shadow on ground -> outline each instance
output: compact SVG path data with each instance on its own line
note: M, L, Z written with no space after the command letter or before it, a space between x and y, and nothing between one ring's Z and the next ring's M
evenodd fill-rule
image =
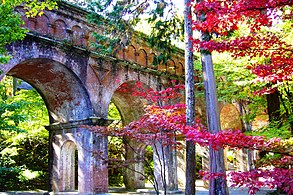
M141 189L131 192L127 191L126 192L124 188L110 188L109 191L108 195L154 195L156 194L154 190L152 189ZM7 192L0 192L0 195L42 195L49 194L45 191L11 191ZM230 195L249 195L249 194L246 189L242 190L238 188L231 188L229 189ZM196 195L207 195L209 194L207 189L203 188L204 189L198 189L197 187L196 191ZM257 195L268 195L273 190L266 189L263 189L259 192L255 194ZM77 192L68 192L64 193L54 193L56 195L75 195L79 193ZM177 190L179 191L167 193L173 195L183 195L185 191L181 190ZM51 194L53 195L53 193L50 193Z
M113 187L109 188L109 193L106 194L109 195L155 195L156 193L152 187L148 185L145 189L138 189L135 191L128 191L127 192L125 188L117 187ZM46 191L39 190L41 191L18 191L0 192L0 195L44 195L48 194L61 195L75 195L79 193L77 192L67 192L53 193L49 193ZM202 180L198 180L196 184L197 184L196 191L196 195L207 195L209 194L208 189L204 188ZM249 195L248 191L247 189L235 188L229 188L229 194L232 195ZM269 189L264 188L264 189L259 190L261 191L255 194L257 195L267 195L274 191ZM173 195L183 195L184 193L184 189L180 189L177 191L173 191L168 193L168 194ZM101 195L103 194L98 194Z

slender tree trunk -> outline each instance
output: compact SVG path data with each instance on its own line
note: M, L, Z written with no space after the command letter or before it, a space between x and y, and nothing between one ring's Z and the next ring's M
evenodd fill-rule
M220 119L219 114L218 101L216 91L216 85L213 65L211 53L207 50L201 49L201 58L203 74L204 81L205 95L206 106L207 118L208 129L211 133L216 134L221 130L220 125ZM229 194L226 179L226 173L224 161L224 153L222 148L217 148L217 151L210 146L209 151L210 173L220 173L224 175L222 177L212 178L209 181L209 195L225 195ZM201 37L199 38L203 41L208 41L211 39L211 35L207 32L201 32ZM199 21L204 22L206 19L206 13L197 13L196 18ZM197 4L203 0L196 0Z
M212 56L206 52L203 52L201 57L202 61L202 64L204 80L205 93L206 105L207 114L208 130L212 133L217 134L220 130L220 122L219 115L218 102L216 92L216 85L215 81L213 65L212 60ZM209 156L210 164L210 173L222 173L224 177L226 173L225 171L223 148L219 148L215 150L210 146L209 152L210 158ZM229 194L225 177L214 178L210 179L209 188L209 195L224 195Z
M269 119L270 122L275 121L279 121L280 119L280 103L279 96L279 92L278 90L270 94L268 94L266 95L267 103L267 107L268 111Z
M191 13L190 0L184 0L185 5L184 14L185 39L185 80L186 102L186 119L187 125L192 126L195 120L195 98L194 77L193 53L192 50L193 46L190 38L193 37L192 30L192 22ZM195 156L195 146L193 141L186 141L186 178L185 191L185 195L195 195L195 167L196 163Z
M15 77L13 77L13 93L12 93L14 97L15 95L17 90L18 84L18 79Z
M253 150L248 149L246 150L247 156L248 171L255 169L255 165L253 161ZM245 108L245 104L244 102L240 100L238 103L239 107L240 114L242 118L246 118L244 117L250 113L249 108L247 111ZM252 130L252 121L243 120L244 124L244 131L247 132L251 132Z
M267 109L269 117L269 122L278 121L282 120L281 119L280 112L281 101L280 100L280 97L282 101L282 103L284 103L282 99L278 90L277 90L274 92L266 95L267 103ZM277 186L277 191L276 189L277 194L286 194L283 190L278 187ZM290 94L289 88L288 90L285 90L290 103L291 103L290 99L292 99ZM260 157L264 157L266 154L266 152L260 152ZM290 122L291 129L291 133L293 136L293 126L292 122ZM288 109L284 109L286 110L287 117L289 117L289 113ZM285 105L284 108L286 108ZM281 124L280 125L281 127Z

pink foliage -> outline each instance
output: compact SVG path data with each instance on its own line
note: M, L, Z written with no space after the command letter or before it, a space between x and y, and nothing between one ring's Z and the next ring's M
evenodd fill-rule
M187 140L191 140L204 147L212 147L215 149L227 147L237 149L245 148L255 150L278 153L283 155L282 158L273 163L275 165L279 167L290 167L290 168L258 169L245 172L231 172L228 176L230 182L235 187L247 187L250 194L254 194L262 187L267 187L272 188L279 187L289 194L293 194L293 171L291 167L293 162L293 147L288 145L279 138L274 138L268 139L263 136L249 136L240 131L226 130L221 131L217 134L211 134L197 118L193 126L186 126L185 105L181 103L173 104L168 104L169 101L181 97L180 90L185 87L180 85L157 92L152 90L145 92L141 83L135 85L128 89L127 83L118 89L122 91L126 88L131 94L142 98L146 98L152 102L150 105L145 108L145 114L139 120L135 121L120 129L105 127L88 127L97 134L109 135L113 136L126 137L137 140L137 141L148 145L152 145L159 142L164 146L180 146L176 139L177 136L184 136ZM201 174L207 179L218 177L225 177L224 173L211 173L202 171ZM155 102L159 100L166 103L163 105L159 105Z
M260 31L262 27L271 27L277 16L285 20L292 20L292 9L286 9L293 4L292 0L225 0L221 1L215 0L204 0L197 3L193 4L196 15L199 17L204 14L206 19L203 21L197 20L193 22L193 29L206 33L216 35L217 39L212 39L208 41L202 41L198 39L193 39L194 47L199 50L199 49L222 52L227 51L231 53L234 58L248 56L252 58L257 57L264 57L268 59L264 64L260 64L256 63L247 65L253 74L257 76L256 82L262 82L269 83L272 85L282 82L292 80L293 70L293 58L292 45L283 41L281 36L278 36L271 32ZM240 37L236 37L231 38L230 34L234 31L239 29L239 25L243 24L244 22L250 31L249 35ZM274 86L272 90L268 88L266 89L257 91L256 94L262 94L274 92ZM278 16L277 12L282 14Z
M274 168L272 169L257 169L246 172L232 172L229 174L230 178L230 180L233 184L232 187L246 187L250 190L249 191L250 194L254 194L258 191L263 187L268 187L272 189L276 187L277 187L283 190L288 194L293 194L293 170L291 169Z

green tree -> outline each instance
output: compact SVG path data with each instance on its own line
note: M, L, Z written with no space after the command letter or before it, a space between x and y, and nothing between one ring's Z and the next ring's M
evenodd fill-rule
M131 42L133 37L137 36L146 40L150 47L156 48L159 51L165 51L156 57L153 63L156 65L161 62L166 63L175 48L172 44L174 40L183 40L183 23L182 18L177 14L174 2L171 0L163 0L147 1L141 0L127 1L105 0L90 2L87 8L90 12L88 16L88 20L93 23L97 24L101 27L99 32L93 34L97 40L97 43L92 43L99 53L106 55L113 55L116 49L120 49L126 46ZM135 30L135 26L139 25L142 20L151 30L148 35L139 33Z
M49 119L46 107L40 96L35 89L17 91L15 96L13 96L12 78L6 78L0 83L0 111L0 139L1 143L0 152L0 190L25 190L30 189L32 190L37 188L46 189L47 178L48 146L48 133L43 127L49 123Z
M1 12L0 19L0 64L5 63L9 60L9 56L7 56L5 46L10 43L14 41L20 40L24 38L26 30L20 27L23 22L20 16L20 15L13 13L13 9L11 5L4 3L0 6L0 14Z
M9 59L5 47L9 43L23 39L27 30L21 27L24 23L20 15L14 11L14 8L18 6L23 6L27 17L33 17L37 15L41 15L43 13L42 10L46 9L50 9L57 8L57 0L47 0L43 1L33 0L2 0L0 3L0 64L7 63Z

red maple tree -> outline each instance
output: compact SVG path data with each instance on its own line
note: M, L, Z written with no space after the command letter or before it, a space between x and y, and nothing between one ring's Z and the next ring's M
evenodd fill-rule
M186 126L185 105L181 103L172 104L172 100L182 97L181 90L185 87L181 85L176 85L161 91L150 90L146 92L141 82L137 82L135 87L124 84L120 86L119 90L129 93L134 96L149 99L150 105L145 108L145 114L139 119L120 129L115 129L100 127L90 128L98 134L105 134L115 136L131 138L147 145L152 145L159 141L165 146L177 147L180 151L182 145L174 139L179 136L184 136L187 140L191 140L204 147L212 146L215 150L219 147L224 148L228 148L239 149L244 148L268 152L272 152L280 154L280 158L262 164L257 169L245 172L231 172L226 176L221 173L213 173L206 171L202 171L201 173L205 179L220 177L228 177L232 187L244 187L248 188L250 194L254 194L263 187L273 188L277 187L289 194L293 194L293 171L291 168L293 161L293 145L292 140L283 140L279 138L268 139L263 136L249 136L240 131L227 130L221 131L217 134L210 133L198 118L193 126Z
M280 33L275 33L273 29L274 23L280 21L284 22L292 20L292 8L293 2L290 0L224 0L220 1L214 0L202 0L192 4L195 14L199 17L204 17L204 19L199 18L193 22L193 29L201 32L208 36L208 39L193 39L194 47L198 50L210 52L230 52L234 58L240 58L246 56L250 57L251 61L247 66L256 77L255 82L263 83L262 88L254 93L259 95L277 92L282 85L283 87L282 94L278 97L289 102L289 106L284 105L287 117L290 118L290 114L292 110L293 97L288 84L292 79L293 69L292 62L292 45L285 40ZM232 178L237 185L245 186L250 188L250 193L254 193L260 186L266 184L254 179L261 177L270 177L274 182L269 184L280 187L289 194L293 194L292 187L292 171L291 167L292 163L292 154L285 152L283 160L279 160L274 166L284 168L280 170L276 168L272 170L255 170L251 172L235 174ZM264 150L264 148L282 153L283 149L279 148L278 139L266 141L260 137L247 137L240 132L235 134L235 132L231 133L232 137L226 132L222 132L213 137L213 135L208 139L216 145L226 144L234 147L241 147ZM202 139L197 132L193 132L190 139L198 140ZM242 30L244 26L246 29L245 33L234 33ZM288 163L280 166L280 161ZM218 173L211 173L210 176L214 176ZM222 143L218 139L226 141ZM244 145L240 144L245 140ZM274 146L268 144L272 142ZM274 174L279 176L274 178ZM284 175L280 176L281 171Z
M194 39L194 44L195 48L203 48L211 52L214 51L222 52L226 51L231 53L234 58L249 56L250 58L261 57L266 58L265 62L249 64L247 66L257 77L256 82L265 82L267 87L257 92L259 94L270 93L275 90L280 82L291 81L293 72L292 59L293 55L292 50L292 45L283 40L282 37L268 29L273 26L274 22L282 20L283 22L287 20L292 20L292 8L293 2L289 0L260 0L256 1L252 0L224 0L222 1L211 0L207 1L202 1L193 5L194 9L196 13L206 13L206 19L203 23L198 20L194 21L192 29L208 33L215 38L208 41L203 41L198 39ZM231 36L232 33L240 29L244 24L249 31L249 33L243 36Z
M220 1L216 0L204 0L197 3L191 3L197 16L205 15L205 20L196 20L193 24L193 29L207 34L212 38L207 41L197 39L193 39L194 48L209 51L230 52L234 58L248 56L252 59L262 57L266 59L261 62L256 62L246 65L257 77L256 82L265 82L264 87L255 93L260 94L271 93L275 91L281 83L285 83L292 80L292 46L276 34L269 30L276 20L291 20L292 16L292 10L293 1L289 0L224 0ZM244 148L276 153L280 154L280 158L264 163L262 167L246 172L234 172L230 173L230 181L235 186L249 187L249 194L254 194L262 187L266 186L272 188L277 187L289 194L293 194L292 145L291 141L283 141L276 138L272 139L268 139L258 136L248 136L239 131L232 131L226 130L216 134L209 133L199 121L193 126L185 126L184 104L155 104L158 102L167 102L174 96L172 88L169 88L162 92L149 91L148 93L142 90L133 91L134 95L141 96L148 99L155 103L146 109L146 114L140 119L131 123L119 131L119 136L130 136L135 139L139 139L148 143L155 141L157 138L165 140L166 145L170 144L175 145L174 138L176 132L185 135L187 140L192 140L202 146L213 146L214 150L219 147ZM240 29L242 24L248 29L248 33L242 36L232 36L234 32ZM205 178L216 177L222 177L221 173L205 173Z

